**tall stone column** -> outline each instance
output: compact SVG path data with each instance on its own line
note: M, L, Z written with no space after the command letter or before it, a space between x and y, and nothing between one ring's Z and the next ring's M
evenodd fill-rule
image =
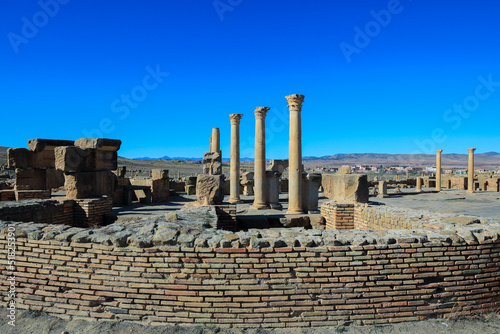
M270 208L266 202L266 172L265 143L265 118L270 107L257 107L254 112L255 114L255 146L254 169L254 202L252 206L253 209L261 210Z
M436 184L435 188L437 191L441 191L441 152L444 150L437 150L436 153Z
M292 214L296 214L303 213L302 196L302 155L301 132L301 111L304 95L294 94L285 97L287 100L290 114L289 165L289 191L288 189L289 204L287 213Z
M210 141L210 152L220 152L220 133L219 128L213 128L212 131L212 133Z
M474 193L474 154L475 148L469 148L468 151L468 187L467 192L470 193Z
M239 128L240 120L243 115L241 114L231 114L229 115L231 126L230 163L230 194L229 203L241 203L240 196L240 141Z

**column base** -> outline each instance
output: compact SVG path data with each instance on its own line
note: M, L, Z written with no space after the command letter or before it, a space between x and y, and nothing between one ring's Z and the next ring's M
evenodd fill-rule
M271 208L266 204L264 203L259 203L255 204L255 203L249 208L256 210L267 210Z
M379 194L378 196L377 194L377 198L386 198L390 196L386 194Z
M228 202L232 204L241 204L244 202L239 199L241 198L229 198Z
M283 208L281 204L277 203L270 203L270 208L276 210L282 210Z
M290 209L285 213L288 214L304 214L304 211L300 209L294 209L290 210Z

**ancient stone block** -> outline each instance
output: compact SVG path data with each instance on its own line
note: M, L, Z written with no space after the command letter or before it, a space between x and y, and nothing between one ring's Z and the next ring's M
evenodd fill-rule
M190 177L186 177L185 185L193 185L195 186L197 181L197 177L195 176L188 176Z
M28 147L30 151L39 152L46 150L54 150L55 147L62 146L72 146L74 145L74 141L68 140L63 140L43 139L29 139L28 142Z
M16 189L21 190L43 190L47 189L46 186L46 169L16 169Z
M219 152L207 152L204 154L203 161L203 170L204 174L213 175L221 175L222 173L222 160L221 153Z
M80 147L84 149L94 149L102 151L113 151L115 152L119 150L121 145L121 140L102 138L81 138L75 141L74 145Z
M52 169L46 169L46 185L47 189L54 189L59 188L64 186L65 181L64 172L59 170L54 169L50 168Z
M152 178L155 179L168 179L168 175L169 171L164 169L153 169L152 172Z
M199 174L197 180L196 189L196 193L198 202L204 205L209 205L218 204L222 203L224 195L223 193L224 177L223 175L209 175Z
M96 154L95 165L95 170L116 170L118 167L118 156L116 151L107 151L97 150L95 154Z
M113 196L114 192L116 175L109 171L98 171L96 172L87 172L65 173L65 183L66 195L68 198L77 199L98 197L105 196Z
M279 172L281 175L284 171L288 166L288 160L280 160L274 159L270 161L270 163L269 170L277 172Z
M185 185L185 191L187 195L195 195L196 193L196 185Z
M30 153L28 149L22 148L10 148L7 150L8 168L14 169L12 168L18 168L22 169L31 167L30 166Z
M154 178L150 179L151 185L152 198L152 202L165 202L169 201L170 193L170 183L168 177L168 173L166 178ZM158 170L156 171L160 171L162 170Z
M74 146L61 146L55 148L54 152L55 156L55 169L66 172L91 172L96 170L96 151L88 149L82 149L78 147Z
M349 166L343 166L338 169L337 174L351 174L351 167Z
M319 188L321 184L322 175L318 173L310 173L303 176L302 183L302 204L304 212L306 212L310 214L319 213L318 207L319 195Z
M369 193L367 177L366 175L350 174L323 174L322 183L324 190L324 195L329 198L341 202L355 203L357 202L364 203L368 202Z

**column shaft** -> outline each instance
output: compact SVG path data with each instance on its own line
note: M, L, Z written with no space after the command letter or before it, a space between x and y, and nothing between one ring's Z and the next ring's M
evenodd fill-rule
M303 213L302 192L302 156L301 133L301 109L304 97L304 95L294 94L292 95L286 96L290 113L289 164L289 191L288 195L289 199L288 213L294 214L295 213Z
M468 151L469 154L468 159L468 187L467 192L470 193L474 193L474 154L475 148L469 148Z
M229 203L241 203L240 196L240 146L239 125L242 114L230 114L231 130L230 167L230 194Z
M255 110L255 146L254 169L254 202L251 208L259 210L270 209L266 202L266 179L265 170L266 166L265 149L265 117L270 107L257 107Z
M210 152L220 152L220 133L219 128L213 128L212 131L211 139L210 144Z
M441 152L444 150L437 150L436 153L436 185L435 189L438 191L442 190L441 189Z

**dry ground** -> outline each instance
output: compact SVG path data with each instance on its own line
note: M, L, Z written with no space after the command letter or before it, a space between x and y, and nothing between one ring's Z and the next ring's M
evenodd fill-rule
M7 311L3 306L0 310L0 334L60 334L64 332L71 334L96 334L128 334L132 333L151 334L170 333L177 334L265 334L270 333L283 334L287 333L298 334L324 334L339 333L352 334L356 333L365 334L396 334L401 333L436 334L441 333L466 334L496 334L500 332L500 316L493 314L486 315L470 319L435 319L417 322L399 323L391 325L349 326L328 327L320 328L286 329L269 330L265 329L228 329L205 326L191 326L187 327L175 326L149 326L126 322L106 321L92 321L78 320L68 321L39 312L29 311L18 311L14 328L7 323Z

